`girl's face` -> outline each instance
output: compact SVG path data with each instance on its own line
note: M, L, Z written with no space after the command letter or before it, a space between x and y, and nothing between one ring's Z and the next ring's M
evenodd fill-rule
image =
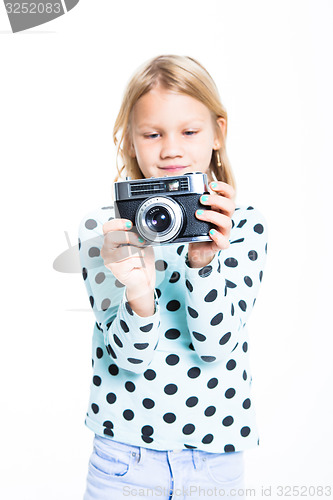
M160 86L156 86L149 92L140 98L133 107L130 125L132 142L130 152L132 157L136 157L139 166L145 178L178 175L182 175L189 172L200 172L207 173L210 181L212 179L208 171L211 161L213 149L218 149L221 144L220 137L225 131L225 121L222 117L216 121L217 127L210 111L203 103L185 94L178 94L165 89Z

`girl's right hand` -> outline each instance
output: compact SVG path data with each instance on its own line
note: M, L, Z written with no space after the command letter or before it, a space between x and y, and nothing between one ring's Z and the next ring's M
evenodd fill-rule
M104 241L101 251L101 256L104 260L104 264L126 288L137 296L143 296L149 291L154 290L156 281L155 258L154 250L152 246L144 246L145 242L135 233L131 231L132 225L131 221L119 218L110 220L103 225Z

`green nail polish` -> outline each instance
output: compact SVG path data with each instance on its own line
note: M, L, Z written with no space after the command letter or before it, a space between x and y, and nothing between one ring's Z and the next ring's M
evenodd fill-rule
M127 221L125 225L126 227L126 228L130 229L132 227L132 223L128 221Z
M214 190L217 186L217 182L212 182L211 185L211 186Z
M204 214L204 210L197 210L197 215L202 216Z
M201 201L204 203L208 201L208 195L204 195L201 197Z
M144 243L144 239L142 237L138 237L138 241L141 243Z
M215 229L212 229L208 232L212 235L215 235L216 231Z

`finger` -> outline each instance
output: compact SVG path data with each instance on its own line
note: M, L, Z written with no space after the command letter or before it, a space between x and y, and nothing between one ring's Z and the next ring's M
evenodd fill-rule
M235 210L235 206L234 202L230 199L223 196L214 194L210 195L205 194L201 196L200 201L203 205L208 205L214 210L219 210L223 212L227 216L231 217Z
M195 215L198 219L207 221L217 226L217 229L224 235L229 235L232 225L231 218L226 215L210 210L197 210Z
M138 258L143 259L144 255L143 254L143 250L137 247L129 245L130 246L120 246L112 250L107 251L103 251L102 257L105 264L110 264Z
M210 183L210 187L213 191L223 195L224 196L230 199L233 199L235 195L235 191L234 188L230 185L222 181L214 181Z
M209 232L209 234L211 238L218 247L218 248L222 249L226 249L229 248L230 245L229 238L223 235L218 231L215 229L211 229Z
M109 232L110 231L118 231L123 230L127 231L131 229L133 225L131 221L127 219L116 218L109 221L107 221L103 226L103 233L105 234Z
M108 249L113 249L121 245L131 245L141 247L145 244L145 240L140 236L136 233L131 231L121 231L123 230L115 231L112 230L106 233L104 237L104 243Z

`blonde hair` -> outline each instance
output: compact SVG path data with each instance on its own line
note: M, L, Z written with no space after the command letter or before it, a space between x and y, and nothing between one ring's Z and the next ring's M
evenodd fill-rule
M114 125L113 136L114 142L117 147L117 158L121 157L124 165L119 169L117 160L117 174L114 180L116 182L121 176L123 172L133 179L139 179L144 177L135 158L130 155L131 134L130 125L131 112L136 102L158 84L166 89L191 96L204 104L212 113L216 120L221 117L226 123L225 134L227 130L227 113L221 102L218 90L212 78L205 68L197 61L191 57L174 55L161 55L146 62L138 69L129 82L125 91L120 109ZM233 173L226 153L225 140L216 122L216 131L220 137L221 147L217 151L220 156L220 167L217 163L216 154L212 154L210 168L213 177L229 184L235 189L235 182Z

